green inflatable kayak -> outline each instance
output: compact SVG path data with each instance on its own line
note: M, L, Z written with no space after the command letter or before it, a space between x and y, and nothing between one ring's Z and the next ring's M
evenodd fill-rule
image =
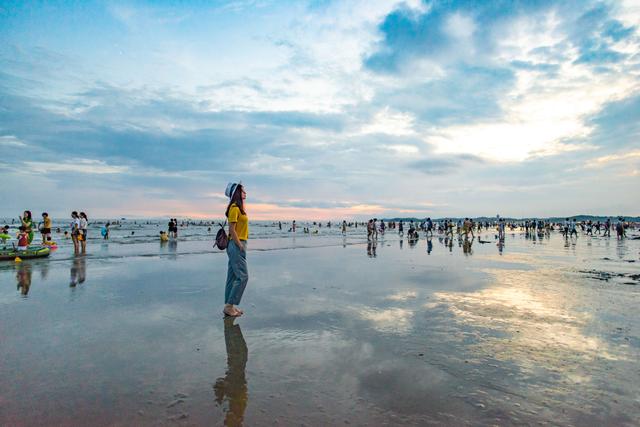
M13 247L4 247L0 248L0 261L5 260L13 260L17 257L23 259L27 259L45 257L49 256L51 251L49 247L42 246L38 245L27 246L27 249L23 251L19 251Z

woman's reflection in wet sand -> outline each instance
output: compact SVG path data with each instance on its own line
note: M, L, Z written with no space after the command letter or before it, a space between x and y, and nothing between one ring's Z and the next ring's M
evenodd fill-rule
M74 259L70 271L70 287L76 287L77 284L81 284L85 282L86 278L86 260L85 256L81 255L77 255Z
M22 295L26 296L28 293L31 285L32 277L32 271L30 263L21 263L18 268L16 276L17 282L17 290L19 290Z
M224 426L242 426L244 414L248 401L248 390L245 372L248 356L248 350L239 325L234 324L235 317L226 317L224 320L224 331L227 354L227 361L228 367L225 376L217 379L213 387L215 395L215 400L221 406L226 398L228 404L226 411Z

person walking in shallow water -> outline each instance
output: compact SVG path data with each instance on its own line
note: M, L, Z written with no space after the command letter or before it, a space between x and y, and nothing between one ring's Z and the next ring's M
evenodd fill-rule
M227 277L225 291L225 305L223 311L225 315L236 317L241 316L243 311L234 306L239 305L248 281L248 272L246 259L246 255L248 235L248 217L244 208L244 201L246 198L246 193L241 183L228 183L225 194L230 200L225 214L229 223L229 242L226 250L229 259Z
M79 251L79 246L80 246L78 238L80 234L80 218L76 210L71 213L72 220L70 226L70 232L74 247L74 254L78 255Z
M79 217L79 222L80 226L79 227L80 234L78 236L78 240L80 241L82 253L86 253L86 246L88 235L88 220L87 216L84 212L80 212Z

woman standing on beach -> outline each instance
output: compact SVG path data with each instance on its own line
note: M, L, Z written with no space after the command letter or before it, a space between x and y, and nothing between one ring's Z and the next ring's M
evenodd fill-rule
M27 210L23 211L23 215L19 217L22 226L25 227L25 230L28 235L28 245L29 243L30 245L33 240L34 235L33 228L33 223L31 211Z
M227 277L225 291L225 305L223 311L225 315L237 317L242 315L243 311L233 306L239 305L248 280L248 272L246 259L246 255L248 235L248 217L244 208L244 201L246 198L246 193L241 183L229 183L225 191L225 195L230 199L225 215L229 223L229 242L226 250L229 259Z

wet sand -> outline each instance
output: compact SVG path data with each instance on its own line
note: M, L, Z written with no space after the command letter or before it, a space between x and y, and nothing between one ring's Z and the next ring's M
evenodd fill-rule
M252 240L249 253L250 279L242 306L247 315L234 321L224 320L221 311L227 255L212 252L210 242L185 241L175 244L91 245L87 257L74 257L66 247L47 260L0 264L0 425L469 425L636 425L640 415L640 315L639 240L579 236L576 242L567 242L558 234L536 242L519 234L508 234L502 254L490 235L482 233L488 244L448 245L434 236L430 248L424 237L414 246L390 233L373 245L357 237L289 238Z

